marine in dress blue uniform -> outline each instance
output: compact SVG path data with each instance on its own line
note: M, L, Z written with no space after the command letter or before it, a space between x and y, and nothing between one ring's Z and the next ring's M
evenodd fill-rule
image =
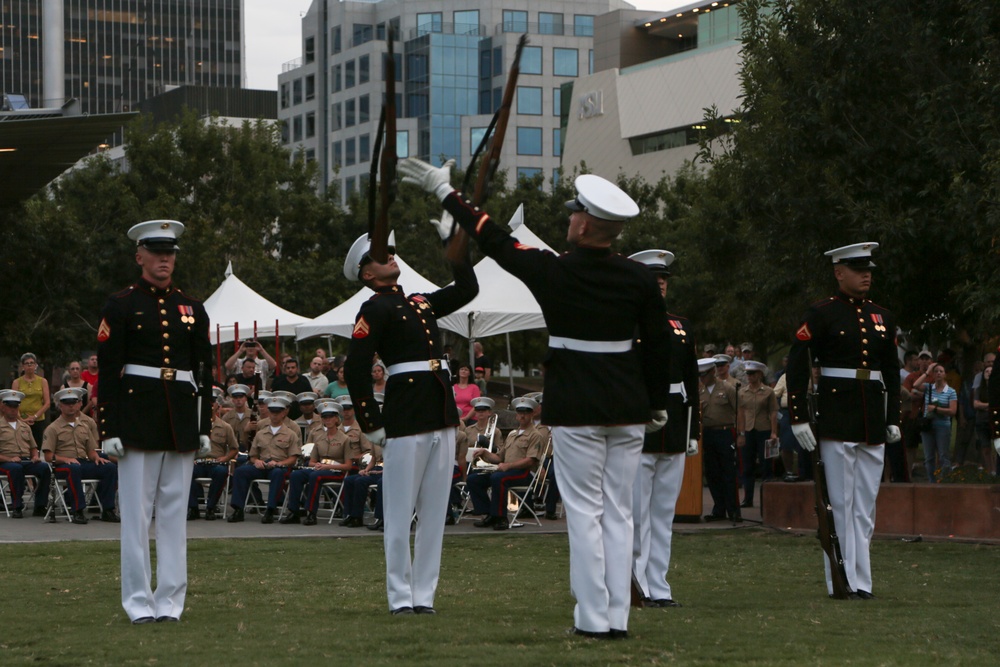
M838 294L811 305L796 332L789 355L787 383L792 430L804 450L812 451L819 440L836 531L839 538L849 590L864 599L872 598L872 580L869 548L875 525L875 505L883 469L884 443L900 440L900 378L896 339L896 320L891 312L867 299L874 265L870 257L878 243L860 243L828 251L839 287ZM817 400L818 414L815 437L809 426L808 390L813 359L817 359L821 369ZM829 562L825 562L828 593L833 593Z
M122 521L121 542L122 605L133 623L180 620L187 588L186 543L186 511L195 451L206 445L211 424L211 348L208 337L209 320L201 302L183 293L171 281L183 223L169 220L155 220L136 224L127 234L137 245L135 258L143 273L138 281L126 289L111 296L103 308L98 333L98 355L101 372L98 419L103 451L118 458L120 508ZM156 507L157 589L152 591L148 535L154 503ZM199 386L204 388L199 415Z
M689 321L682 316L668 313L665 335L669 343L669 374L670 392L667 404L668 421L664 428L645 435L642 452L633 490L633 573L644 596L644 605L651 607L675 607L681 604L673 600L671 588L667 578L671 558L672 526L683 479L686 456L697 455L700 426L699 377L697 366L697 349ZM665 250L653 249L634 254L629 258L647 265L656 277L661 293L665 299L674 254Z
M586 175L576 178L577 198L566 203L571 212L567 240L574 248L560 256L521 244L450 185L450 163L439 169L410 157L398 164L405 181L416 184L439 198L449 214L500 266L526 284L541 307L550 336L546 359L542 422L552 428L553 446L570 539L570 579L576 600L574 631L599 638L627 637L633 528L631 491L642 446L644 424L651 423L654 429L665 423L670 371L665 335L666 322L664 301L648 268L611 251L610 246L626 220L638 214L639 208L626 193L599 176ZM637 350L632 343L637 330L643 343Z
M394 614L432 613L439 572L444 527L455 448L455 427L459 422L447 361L443 361L437 319L454 312L473 299L479 291L476 276L468 262L452 264L455 283L432 293L407 295L397 282L399 271L391 246L387 264L375 263L368 253L369 241L365 235L354 244L345 261L345 275L350 279L360 279L376 293L359 308L344 369L358 424L375 446L383 443L384 472L381 481L384 485L385 549L389 611ZM372 389L371 364L376 352L388 368L384 408L380 407ZM410 519L415 509L418 519L412 561L409 543Z

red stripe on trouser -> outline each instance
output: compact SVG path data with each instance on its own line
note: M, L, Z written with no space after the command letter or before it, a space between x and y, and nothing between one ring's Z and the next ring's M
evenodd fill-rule
M21 505L20 501L20 497L16 492L12 476L12 470L7 468L0 468L6 475L8 480L8 484L14 507L17 508Z
M66 466L62 468L55 468L55 473L64 473L68 488L70 491L73 498L73 510L77 511L83 508L80 502L75 485L73 483L69 466Z
M495 516L506 516L506 509L507 487L510 482L521 481L527 478L530 474L530 470L525 470L522 474L518 475L506 476L500 480L498 498L493 499L496 504L496 508Z
M311 484L312 488L307 506L307 511L312 512L316 511L318 500L319 491L322 484L328 481L337 481L343 479L344 475L342 471L335 474L327 475L317 475L315 479ZM343 493L343 485L338 492L338 496Z

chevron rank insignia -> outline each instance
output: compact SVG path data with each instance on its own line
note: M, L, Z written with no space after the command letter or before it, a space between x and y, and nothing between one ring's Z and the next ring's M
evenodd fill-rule
M807 323L805 323L796 331L796 339L803 341L807 341L811 340L811 333Z
M110 337L111 332L110 327L106 320L102 318L99 328L97 338L99 342L103 342L107 341Z
M370 331L370 327L363 315L357 321L353 330L352 337L358 339L366 338Z

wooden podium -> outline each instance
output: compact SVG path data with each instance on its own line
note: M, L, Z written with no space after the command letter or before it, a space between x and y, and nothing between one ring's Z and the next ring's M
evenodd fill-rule
M699 448L698 454L685 458L685 467L681 489L676 506L675 521L701 521L703 510L703 463L701 442Z

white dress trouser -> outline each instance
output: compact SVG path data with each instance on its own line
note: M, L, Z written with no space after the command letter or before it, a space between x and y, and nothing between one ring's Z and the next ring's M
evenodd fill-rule
M444 528L451 486L455 447L455 427L415 435L387 439L383 452L384 465L383 482L384 546L386 562L386 581L389 610L403 607L424 606L432 607L439 575ZM418 517L412 559L410 552L410 523L415 510Z
M630 579L633 531L632 518L632 490L642 446L644 424L617 426L552 426L554 453L561 496L566 513L570 545L570 576L571 590L577 602L574 612L574 627L589 632L606 632L611 629L626 630L630 606Z
M845 568L848 588L852 591L864 590L872 593L872 579L870 557L870 544L874 532L876 511L876 500L882 476L885 447L850 442L822 439L820 444L829 496ZM825 570L828 593L832 595L833 589L829 561L824 551Z
M158 452L129 449L118 461L119 483L119 508L121 519L121 567L122 605L131 620L147 616L180 618L183 611L187 585L186 540L186 517L195 453ZM149 531L154 505L156 509L156 524L155 529L157 564L155 593L151 588L151 571L149 541Z
M633 553L633 571L644 594L652 600L672 599L670 586L667 580L671 556L672 524L675 516L676 506L683 480L686 455L682 453L674 454L652 454L642 453L633 491L633 514L634 530Z

